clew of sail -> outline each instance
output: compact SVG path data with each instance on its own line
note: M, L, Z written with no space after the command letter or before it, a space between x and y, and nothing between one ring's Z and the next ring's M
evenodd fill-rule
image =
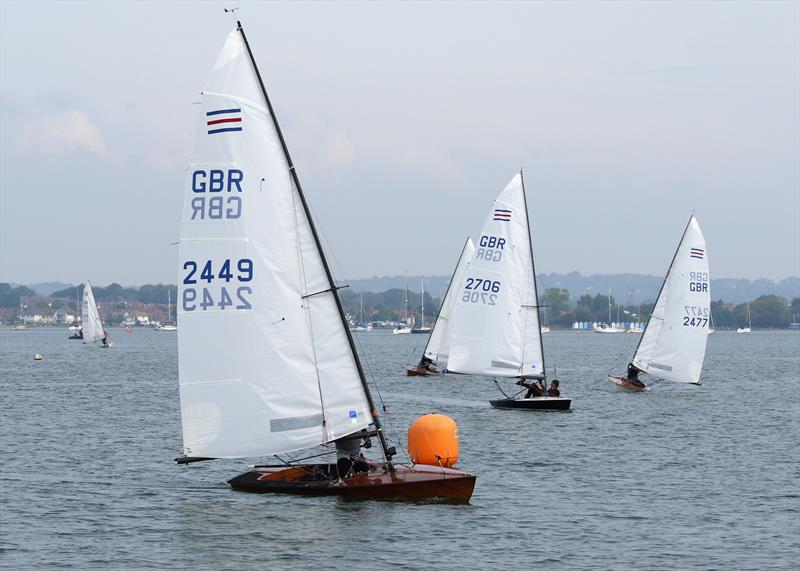
M495 200L481 232L475 252L466 269L462 283L452 285L457 300L451 326L450 347L447 370L452 372L502 377L541 377L545 375L539 325L538 306L527 211L522 176L517 174Z
M475 247L471 238L467 238L438 314L423 355L436 364L442 365L447 362L448 354L450 320L458 300L467 267L475 252Z
M633 359L633 364L642 371L667 380L678 382L699 383L706 348L710 318L709 266L705 241L696 218L692 215L681 240Z
M179 374L184 452L193 457L249 457L275 454L316 446L365 428L372 422L371 411L336 299L299 192L290 173L290 164L241 34L235 29L228 37L204 91L196 140L188 173L182 217L179 270Z
M81 316L82 322L84 343L93 343L102 340L105 336L104 329L95 300L91 286L88 280L87 281L84 290L81 309Z

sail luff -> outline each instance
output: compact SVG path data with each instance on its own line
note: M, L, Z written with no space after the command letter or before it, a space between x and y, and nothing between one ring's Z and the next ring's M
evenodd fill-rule
M531 221L530 213L528 208L524 180L523 171L520 169L520 178L522 186L522 190L527 226L532 276L533 276L534 298L536 304L538 335L540 350L542 367L542 371L541 375L546 379L546 371L545 354L543 344L543 340L541 328L541 315L538 294L538 288L532 242ZM524 363L524 341L523 344L523 356L522 360Z
M377 411L350 331L342 304L326 257L323 249L295 168L284 137L261 75L245 33L241 22L237 20L237 28L241 35L263 96L280 142L296 189L298 194L320 257L333 299L339 314L341 324L347 339L355 366L357 370L367 402L370 408L370 413L381 443L384 456L387 461L391 461L391 456Z
M649 313L648 320L638 342L631 361L632 363L634 361L647 331L653 316L653 312L663 292L665 284L670 276L675 261L680 250L688 230L694 217L693 212L689 220L688 220L682 235L675 250L674 254L664 278L655 301Z
M442 337L446 336L447 332L440 333L440 329L445 326L440 318L443 312L447 310L449 301L448 297L454 292L453 283L457 278L459 274L459 269L462 269L469 260L464 260L464 256L471 244L471 239L468 237L465 241L456 264L453 271L440 307L433 324L425 346L422 353L422 357L420 361L420 366L422 366L423 362L427 355L429 347L433 340L438 340ZM473 252L475 247L472 247ZM432 360L437 362L437 359ZM448 318L441 318L445 320Z

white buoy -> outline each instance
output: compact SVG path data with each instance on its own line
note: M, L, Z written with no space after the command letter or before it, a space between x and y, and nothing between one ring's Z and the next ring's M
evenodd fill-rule
M43 357L41 354L37 353L38 354L35 354L33 358L35 361L39 361L43 359Z

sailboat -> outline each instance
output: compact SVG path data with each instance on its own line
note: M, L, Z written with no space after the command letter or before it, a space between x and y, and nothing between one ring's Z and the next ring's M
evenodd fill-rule
M751 333L752 329L751 318L751 313L749 303L747 305L747 327L741 328L737 328L737 333Z
M404 325L402 326L396 327L392 330L394 334L411 334L415 324L415 320L413 315L409 315L408 310L408 288L406 283L404 294Z
M84 290L81 308L81 318L83 329L83 343L95 343L100 342L100 346L104 348L109 348L112 344L108 341L108 337L99 314L91 286L89 281L87 280Z
M69 327L68 331L72 332L68 339L73 340L83 340L83 332L82 327L80 324L80 320L78 315L75 315L73 323ZM76 314L81 311L80 290L79 286L76 286Z
M412 327L411 332L413 334L427 334L431 332L431 327L425 325L424 298L424 277L421 277L421 325L418 327Z
M643 391L647 386L637 378L640 371L661 379L699 385L706 348L710 316L709 267L705 241L696 218L692 214L685 229L663 282L656 301L628 368L627 376L608 376L610 381L623 388L634 391Z
M708 333L709 335L714 334L715 334L716 330L716 329L713 316L713 312L709 308L709 320L710 318Z
M420 362L416 365L410 365L406 368L407 376L429 376L437 373L436 365L441 366L446 364L448 349L448 331L449 321L456 304L467 266L475 251L475 247L471 238L467 238L456 266L452 275L441 307L434 322L431 333L424 349Z
M169 332L173 331L177 331L177 325L172 322L171 313L171 292L168 288L168 313L167 322L163 324L159 324L155 329L158 331L165 331Z
M457 301L450 325L447 372L513 379L523 382L528 379L546 381L538 297L530 229L522 172L514 176L494 202L482 229L475 252L466 269L463 281L457 285ZM543 410L567 410L572 399L560 397L518 398L504 394L507 398L489 401L492 407Z
M364 320L363 297L363 293L360 293L360 320L358 324L350 325L350 332L371 332L373 328L372 323L367 323L365 324Z
M625 330L621 328L614 323L612 323L611 311L612 305L611 285L609 281L608 294L608 323L595 324L594 331L597 333L621 333ZM618 323L620 319L619 312L619 305L618 307Z
M253 466L227 483L241 491L379 498L443 498L454 501L469 501L476 477L445 465L397 464L392 459L398 452L388 442L348 326L342 304L295 168L240 21L228 36L202 95L200 124L187 178L179 251L179 376L184 456L176 460L183 464L209 459L275 456L279 463ZM277 456L316 447L317 463L304 464ZM360 450L371 447L372 438L379 441L382 460L365 459ZM321 462L325 453L333 456L332 461Z

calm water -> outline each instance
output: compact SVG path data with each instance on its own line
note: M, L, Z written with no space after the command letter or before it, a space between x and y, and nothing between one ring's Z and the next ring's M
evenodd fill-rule
M575 398L570 414L491 410L486 400L499 394L490 381L454 376L423 380L402 376L402 366L421 348L423 338L380 332L359 335L361 346L389 408L389 425L404 438L410 420L426 412L445 412L459 423L462 452L459 467L479 475L470 505L440 505L245 494L231 491L224 480L246 469L247 461L214 461L179 467L171 461L181 451L177 381L176 334L141 330L113 333L116 344L109 352L69 341L65 330L0 331L0 443L2 447L0 566L16 569L52 567L95 569L387 568L646 569L797 569L800 559L800 333L792 332L712 335L701 388L662 383L643 395L618 392L604 377L608 372L622 372L636 343L636 336L557 332L546 335L546 351L555 356L565 395ZM44 353L44 362L32 361L35 352Z

